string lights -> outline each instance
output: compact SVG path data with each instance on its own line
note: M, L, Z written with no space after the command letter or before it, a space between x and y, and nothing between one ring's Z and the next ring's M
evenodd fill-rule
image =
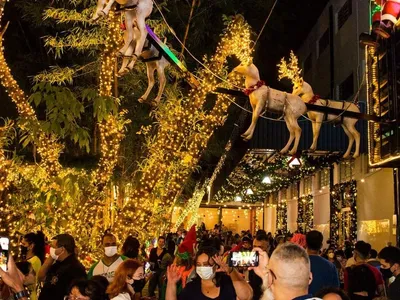
M331 208L330 237L333 245L338 245L342 243L347 239L353 242L357 239L357 208L356 204L357 194L356 180L351 181L334 185L331 191L331 198L333 202ZM342 210L349 207L348 211Z
M310 230L312 230L313 226L313 216L314 210L313 201L313 197L311 194L299 198L298 201L298 213L297 222L298 230L299 230L304 233Z
M18 112L21 120L19 125L21 129L29 134L37 148L37 151L41 157L41 161L40 163L49 175L53 176L57 174L61 167L58 159L63 147L54 136L50 136L43 131L37 118L34 110L31 105L30 105L26 96L13 77L5 59L4 55L3 36L7 27L6 25L0 32L0 81L11 99L16 106ZM1 0L0 5L0 21L1 21L4 11L5 0Z
M182 99L171 98L159 108L159 112L156 115L159 123L157 136L148 145L148 157L141 171L139 186L124 206L117 218L116 229L119 235L124 236L131 230L140 231L148 226L153 210L160 205L169 208L169 213L172 213L173 205L177 195L181 190L185 180L195 168L205 147L215 128L222 125L225 121L230 100L228 95L218 95L214 107L209 111L204 111L203 106L209 93L215 90L217 86L221 86L213 74L217 74L221 77L226 76L225 66L227 57L235 55L241 62L246 63L251 62L250 37L250 28L241 15L231 19L226 28L214 56L205 60L206 69L200 70L197 75L199 79L200 85L190 91L188 96ZM234 84L242 84L243 79L231 78L230 82Z

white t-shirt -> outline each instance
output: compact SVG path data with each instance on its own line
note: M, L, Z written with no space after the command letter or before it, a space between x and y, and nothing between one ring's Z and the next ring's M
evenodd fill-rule
M129 294L127 293L120 293L120 294L110 300L131 300L131 298Z
M113 282L115 272L117 268L123 261L127 259L128 258L124 256L120 256L119 258L110 265L108 266L101 260L100 260L93 265L90 269L88 273L88 277L89 279L93 277L93 276L100 275L106 277L109 282Z

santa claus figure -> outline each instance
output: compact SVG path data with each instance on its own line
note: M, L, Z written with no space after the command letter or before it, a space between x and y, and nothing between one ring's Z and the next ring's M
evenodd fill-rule
M373 31L379 36L386 39L390 37L390 33L394 26L397 22L400 16L400 0L375 0L376 4L381 6L383 10L376 12L373 16Z

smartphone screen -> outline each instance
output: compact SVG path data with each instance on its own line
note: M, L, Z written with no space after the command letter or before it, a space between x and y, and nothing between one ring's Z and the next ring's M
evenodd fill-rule
M258 252L245 251L242 251L238 252L231 252L229 259L229 266L232 267L253 267L258 266L259 262Z
M5 237L0 237L0 259L0 267L5 271L7 271L8 256L9 248L9 239Z
M145 274L149 273L151 271L150 268L150 264L151 263L147 262L145 264Z

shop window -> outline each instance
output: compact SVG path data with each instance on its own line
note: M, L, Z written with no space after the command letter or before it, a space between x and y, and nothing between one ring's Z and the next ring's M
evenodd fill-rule
M309 54L307 58L305 59L304 64L304 68L303 66L304 72L305 75L308 71L310 71L312 67L312 54Z
M329 28L328 28L319 40L318 47L319 51L319 55L321 55L323 52L329 45L330 40L329 39Z
M354 161L352 162L342 162L340 165L340 182L347 182L352 180L353 178L355 164Z
M306 177L304 180L304 194L307 195L311 194L312 192L312 177Z
M321 189L325 187L329 187L330 183L330 171L329 169L325 169L320 171L319 182L319 188Z
M339 86L339 99L342 100L346 100L351 97L354 93L354 77L352 72Z
M347 0L346 2L339 11L337 17L338 26L338 30L342 27L351 15L352 13L352 0Z

